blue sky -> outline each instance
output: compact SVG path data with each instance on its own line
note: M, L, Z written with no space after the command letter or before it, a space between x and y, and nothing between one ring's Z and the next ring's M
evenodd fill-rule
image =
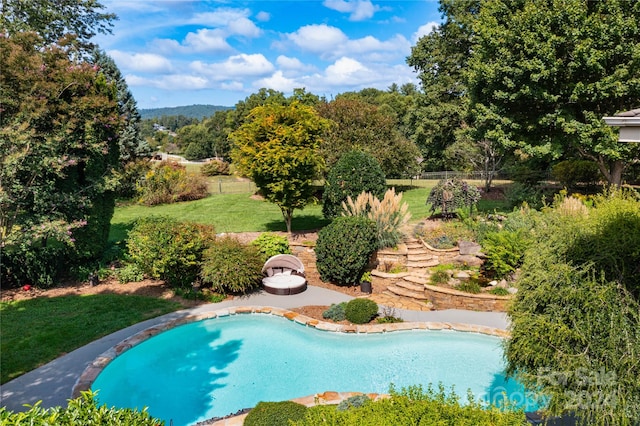
M185 1L103 0L105 10L119 15L111 35L100 35L94 40L116 61L141 109L199 104L232 106L263 87L280 91L289 96L294 88L304 88L309 92L330 98L336 94L372 87L384 90L392 84L417 83L415 72L406 63L406 58L419 37L429 32L440 20L437 0L393 1L345 0L303 1Z

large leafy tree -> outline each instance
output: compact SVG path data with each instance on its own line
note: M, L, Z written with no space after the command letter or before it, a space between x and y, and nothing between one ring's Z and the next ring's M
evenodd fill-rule
M34 253L41 249L58 248L64 243L72 245L75 238L75 254L82 258L96 257L101 253L107 240L110 221L114 206L115 170L119 165L118 135L121 123L116 97L116 88L91 64L70 62L68 52L61 46L39 49L40 40L33 32L0 38L0 55L3 59L3 68L0 74L0 96L3 110L0 117L0 249L3 253L3 267L12 254L19 257L24 253ZM51 284L51 274L45 274L43 284ZM55 263L64 264L63 259L53 259ZM17 259L24 265L27 258Z
M246 122L228 136L233 144L231 156L239 171L253 180L265 198L280 208L286 224L287 231L291 233L291 223L294 210L304 208L314 197L313 181L320 176L325 163L318 152L322 137L330 125L329 121L321 118L313 108L295 101L287 105L272 103L254 108L249 115Z
M442 170L451 166L444 155L445 149L455 143L457 139L456 133L463 125L467 118L468 105L467 90L464 74L473 45L472 24L478 12L480 0L441 0L439 9L443 17L443 23L428 34L420 38L406 61L418 73L423 93L416 97L415 105L411 110L407 119L413 129L413 140L420 148L424 157L423 168L427 170Z
M637 154L638 146L618 143L614 131L605 124L601 117L637 107L640 97L640 2L623 0L592 1L586 0L484 0L473 26L473 51L468 66L468 85L479 139L494 140L523 159L538 158L548 161L577 154L596 161L607 182L619 185L624 168Z
M96 0L3 0L0 4L0 32L12 35L22 32L32 31L38 33L41 38L33 41L46 45L56 43L66 35L71 34L75 36L74 43L84 53L89 53L93 45L90 41L97 33L110 34L113 21L117 19L116 15L111 13L103 13L104 6Z
M141 117L137 107L137 103L129 89L125 79L112 58L103 51L99 49L95 49L93 53L92 62L99 67L99 71L104 74L108 82L115 84L117 92L118 107L121 116L124 122L119 135L120 154L120 158L123 164L140 158L147 157L151 155L152 150L147 141L142 138L140 133L141 121Z
M418 171L418 160L420 153L415 145L406 138L397 130L396 119L392 111L388 109L384 110L363 100L351 97L339 97L328 103L320 104L316 107L322 117L332 120L337 125L330 128L322 146L322 152L329 168L333 166L344 153L354 150L360 150L368 153L377 159L386 176L393 178L414 176Z

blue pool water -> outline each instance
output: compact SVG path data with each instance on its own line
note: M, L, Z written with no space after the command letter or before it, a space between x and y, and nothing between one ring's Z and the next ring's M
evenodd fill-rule
M467 388L477 397L496 402L505 391L513 403L523 403L525 393L521 386L512 380L504 382L501 338L477 334L448 331L407 331L379 334L348 334L325 332L303 326L280 317L267 315L236 315L192 323L169 330L134 347L112 361L97 378L91 389L99 391L98 401L109 406L135 408L148 407L150 414L176 426L187 425L213 417L224 416L255 405L260 401L281 401L326 391L387 393L391 383L398 389L417 384L442 383L448 388L455 386L456 392L466 398Z

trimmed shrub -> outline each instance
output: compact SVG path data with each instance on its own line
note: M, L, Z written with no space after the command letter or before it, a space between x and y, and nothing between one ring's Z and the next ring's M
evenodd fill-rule
M373 300L362 298L357 298L349 301L345 307L345 315L347 320L355 324L365 324L371 321L378 313L378 305Z
M226 175L230 175L230 164L222 160L214 159L202 165L200 170L202 175L210 177L211 176Z
M244 244L233 238L226 237L217 240L211 247L204 252L201 276L204 283L211 285L213 291L225 293L248 293L259 287L263 276L262 271L263 262L261 256L255 247Z
M323 319L329 319L335 322L343 321L346 319L345 308L347 302L343 302L338 304L333 304L326 310L322 313Z
M364 216L375 222L378 230L377 234L378 248L395 247L403 238L402 227L406 225L412 215L408 211L408 203L402 203L402 194L395 195L395 188L387 190L382 200L378 199L372 194L368 192L362 192L354 201L351 196L347 196L347 201L342 203L343 212L342 216Z
M431 190L426 202L430 207L430 211L434 213L439 210L444 217L453 217L458 209L472 209L480 199L481 195L477 187L457 178L441 179Z
M140 196L139 202L146 205L154 205L171 203L183 201L189 201L204 198L208 195L208 191L206 179L202 176L194 174L188 174L185 167L175 162L162 162L146 174L145 178L139 185L137 189Z
M271 257L280 254L291 254L288 238L284 236L269 232L265 232L251 242L251 245L257 248L263 259L264 262Z
M339 216L342 210L342 204L350 195L353 199L363 192L369 192L376 197L382 197L386 189L386 183L385 176L377 160L370 154L360 151L351 151L342 155L338 161L329 171L324 188L323 197L323 214L325 218L331 219Z
M323 281L335 282L339 285L355 285L359 283L360 278L365 271L371 257L377 247L376 230L376 224L366 218L355 216L337 218L319 232L315 250L317 268Z
M164 421L152 418L145 408L141 411L129 409L123 409L109 408L105 405L99 406L95 398L95 393L90 391L82 393L81 397L69 401L68 406L64 407L42 408L39 402L30 407L27 411L14 413L0 406L0 424L7 426L32 425L41 425L74 426L78 425L89 426L100 426L104 425L115 426L127 426L131 425L144 426L156 426L165 425Z
M244 426L289 426L291 421L296 421L302 419L307 411L307 407L301 404L290 401L282 401L280 402L259 402L247 415L244 421Z
M584 184L592 186L596 184L600 180L601 176L600 172L596 163L592 161L584 160L565 160L554 165L552 169L552 177L566 187L571 188L575 187L578 184Z
M515 182L507 188L505 192L505 198L508 203L510 208L516 208L525 205L534 209L539 209L543 207L545 202L545 194L541 187L529 185L518 182Z
M143 271L145 275L151 278L165 280L169 286L180 287L192 284L198 276L204 251L215 239L215 232L213 226L182 222L166 217L151 216L146 218L139 219L129 233L127 240L127 245L129 260Z
M498 278L503 278L512 273L522 264L525 252L530 242L530 238L523 230L513 231L502 230L495 232L488 232L481 242L482 250L486 257L483 267L487 276L492 276Z

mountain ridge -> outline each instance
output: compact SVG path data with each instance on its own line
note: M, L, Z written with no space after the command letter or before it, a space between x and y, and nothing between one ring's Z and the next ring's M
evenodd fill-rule
M233 109L233 107L214 105L198 104L184 106L168 107L144 109L138 109L142 119L158 118L164 116L177 116L182 115L186 117L201 119L209 117L215 114L215 112Z

